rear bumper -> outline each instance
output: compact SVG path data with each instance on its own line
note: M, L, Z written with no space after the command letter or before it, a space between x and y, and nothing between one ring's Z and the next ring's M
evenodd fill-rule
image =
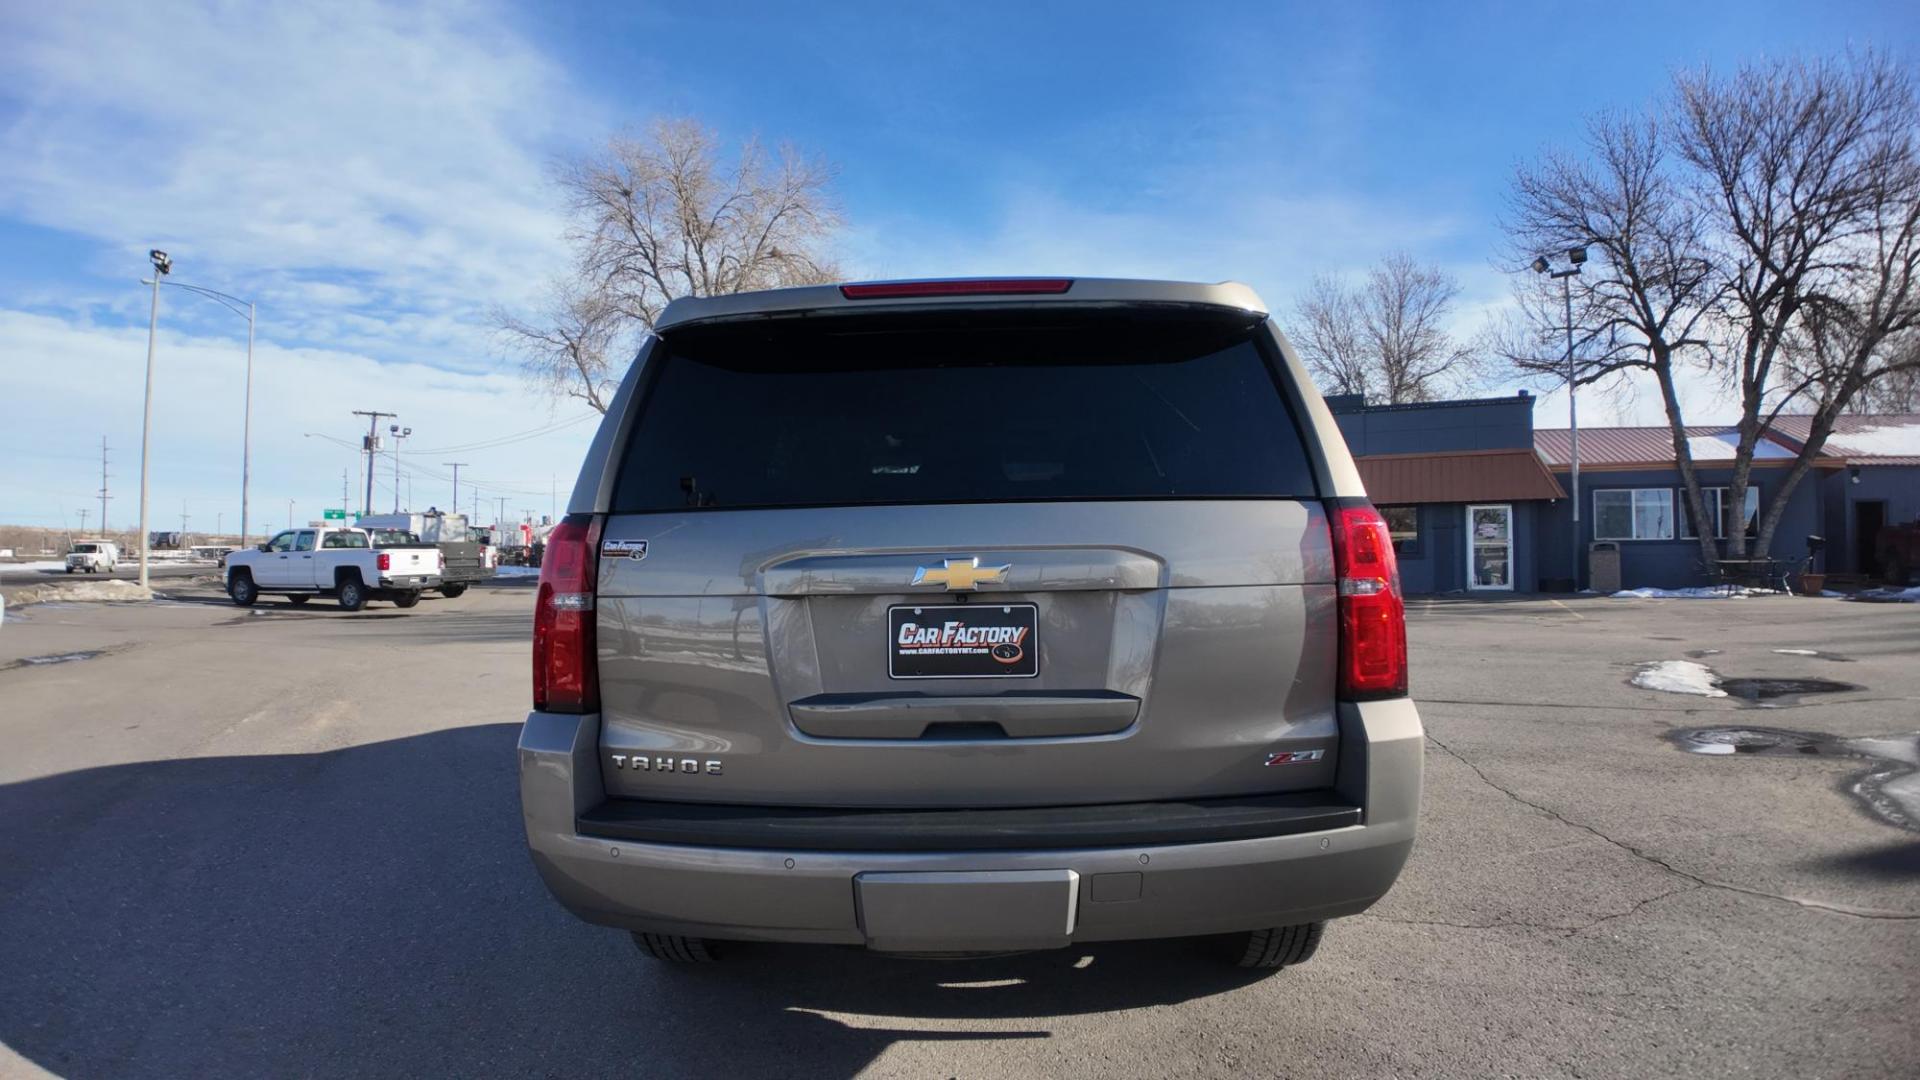
M608 818L598 765L599 717L532 713L518 745L523 814L533 861L556 900L588 922L629 929L726 939L880 945L901 941L897 918L884 937L869 932L860 899L863 885L885 875L938 874L928 882L1064 871L1076 884L1066 895L1073 909L1056 943L1187 936L1288 925L1359 913L1387 893L1410 852L1420 797L1423 734L1414 704L1405 699L1341 706L1342 747L1338 797L1359 809L1359 823L1238 839L1183 843L1155 842L1149 829L1131 846L1107 834L1084 846L920 850L821 850L801 834L752 847L626 839ZM927 904L927 925L908 927L913 949L1032 947L1028 938L943 938L937 904Z

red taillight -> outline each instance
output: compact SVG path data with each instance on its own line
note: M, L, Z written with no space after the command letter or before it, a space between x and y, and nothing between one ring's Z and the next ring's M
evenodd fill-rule
M377 569L383 572L391 570L391 555L387 552L380 552L377 557Z
M1370 504L1362 503L1329 506L1338 591L1339 636L1338 695L1342 700L1361 700L1403 696L1407 693L1408 671L1404 605L1389 528L1381 514Z
M1016 278L1012 279L964 279L888 282L842 285L840 290L846 299L872 299L951 296L1058 294L1066 293L1073 284L1072 279L1048 278Z
M568 713L593 712L599 707L595 631L595 593L597 581L597 550L601 526L599 519L588 515L570 515L551 530L545 542L535 610L533 657L533 697L535 710Z

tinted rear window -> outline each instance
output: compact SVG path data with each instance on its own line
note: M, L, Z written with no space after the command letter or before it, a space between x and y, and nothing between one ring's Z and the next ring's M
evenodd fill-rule
M977 314L962 322L760 324L754 327L678 331L652 355L651 381L616 484L616 512L827 505L1157 498L1312 497L1313 484L1302 441L1251 327L1137 317L1045 323Z

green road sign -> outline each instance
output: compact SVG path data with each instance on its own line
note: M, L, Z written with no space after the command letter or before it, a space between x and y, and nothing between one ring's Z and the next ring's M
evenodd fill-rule
M323 509L323 520L339 520L344 521L346 518L346 509Z

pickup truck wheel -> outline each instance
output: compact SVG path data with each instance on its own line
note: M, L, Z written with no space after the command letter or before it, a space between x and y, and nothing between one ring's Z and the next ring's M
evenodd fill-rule
M1321 939L1326 923L1322 921L1291 926L1264 929L1228 936L1229 955L1239 967L1253 969L1278 969L1302 963L1313 956Z
M466 583L457 583L448 585L442 586L440 590L443 596L450 599L456 598L464 593L468 587Z
M251 607L259 597L257 587L247 571L241 570L232 575L228 584L228 593L233 602L244 607Z
M393 594L392 601L396 606L403 609L412 608L420 603L422 595L422 590L410 590Z
M711 943L704 939L672 935L653 934L633 931L631 935L635 945L642 954L652 959L683 964L707 964L717 961L717 955Z
M75 568L71 566L67 566L65 570L66 573L70 575L75 572Z
M358 576L349 574L338 583L337 596L339 607L346 612L356 612L365 607L367 600L366 588Z

